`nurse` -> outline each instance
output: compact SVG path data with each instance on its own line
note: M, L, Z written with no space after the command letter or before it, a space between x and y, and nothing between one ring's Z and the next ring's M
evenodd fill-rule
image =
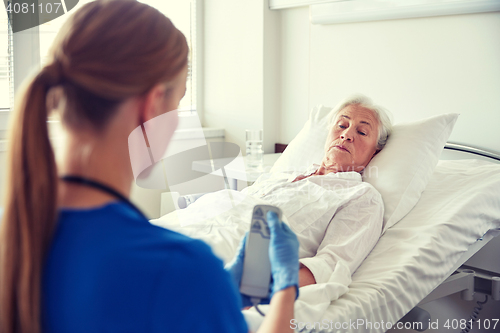
M17 97L10 133L5 209L0 232L0 331L4 333L23 332L248 332L247 326L240 309L249 304L247 297L240 295L236 286L241 278L245 238L236 257L225 269L205 243L153 225L128 200L133 176L128 150L128 135L146 121L172 111L172 121L176 121L175 110L184 94L187 74L188 47L184 36L157 10L133 0L94 1L84 6L70 18L59 34L53 46L51 62L24 84L23 90ZM294 233L274 215L268 215L271 232L270 254L273 282L269 311L258 332L291 332L290 322L293 317L293 305L298 293L298 242ZM47 125L48 112L56 108L67 136L62 158L56 162L49 140Z

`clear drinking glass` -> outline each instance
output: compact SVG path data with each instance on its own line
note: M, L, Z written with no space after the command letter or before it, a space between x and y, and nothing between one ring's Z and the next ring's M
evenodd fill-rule
M246 162L247 166L252 167L261 167L263 163L263 148L262 150L263 143L263 129L246 129Z

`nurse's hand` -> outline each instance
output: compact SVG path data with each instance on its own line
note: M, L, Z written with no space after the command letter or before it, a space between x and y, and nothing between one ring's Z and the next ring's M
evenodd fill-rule
M245 255L245 251L246 243L248 236L248 231L241 241L237 251L236 255L231 262L230 262L225 266L225 270L230 274L237 288L239 288L241 281L243 270L243 264ZM242 301L243 308L251 307L253 305L249 297L245 295L240 293ZM260 304L269 304L270 300L269 298L264 298L266 299L261 299Z
M267 214L267 220L271 233L271 238L269 251L269 255L271 264L272 278L272 295L279 291L292 286L296 286L296 299L299 294L299 260L298 256L299 244L297 237L293 231L287 225L279 220L276 213L269 211Z

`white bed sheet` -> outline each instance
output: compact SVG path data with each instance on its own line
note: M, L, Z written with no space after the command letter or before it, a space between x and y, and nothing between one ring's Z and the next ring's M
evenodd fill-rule
M473 243L487 232L500 227L500 165L476 160L459 160L455 161L440 161L427 187L415 208L395 226L386 231L370 254L350 279L346 277L341 264L333 275L330 283L303 287L295 307L296 323L326 322L335 327L335 323L351 323L362 319L366 322L379 323L395 323L438 285L446 279L454 265ZM152 222L204 240L208 243L225 244L226 248L213 248L216 254L227 253L238 244L240 234L248 229L248 224L219 220L220 228L216 225L191 225L189 229L171 214L169 218L160 219ZM216 214L213 209L227 210L228 202L210 195L202 198L194 204L212 205L204 214L202 209L195 220L200 221ZM388 327L374 328L350 325L341 332L385 332ZM261 318L252 311L244 311L252 330L259 326ZM230 198L234 204L253 206L259 199L245 200L237 194ZM237 214L248 214L245 209L233 209L234 219L248 221L249 217ZM227 240L221 243L221 237Z

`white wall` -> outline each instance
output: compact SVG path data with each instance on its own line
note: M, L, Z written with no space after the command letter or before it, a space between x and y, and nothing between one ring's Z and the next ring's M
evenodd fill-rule
M204 50L204 91L203 120L204 126L225 128L226 141L238 144L245 154L245 129L264 129L264 152L274 152L274 144L277 140L277 133L280 109L279 102L279 51L280 31L279 23L280 13L269 11L266 0L239 1L227 0L212 0L204 2L204 20L203 24Z
M346 96L355 92L364 93L393 112L395 122L409 121L442 113L458 111L461 115L449 140L500 152L500 131L496 130L500 122L500 43L498 39L500 28L500 12L411 19L328 25L310 25L309 20L309 11L306 6L282 11L282 64L281 117L282 121L279 140L284 143L289 143L300 129L310 108L318 103L333 106Z
M244 150L244 133L246 128L262 128L263 124L262 110L263 102L263 97L259 90L263 79L263 47L262 43L263 27L263 18L260 1L250 1L246 2L236 1L212 0L204 2L204 116L204 125L222 127L226 129L226 141L238 144Z
M280 135L278 139L279 142L288 144L300 130L307 119L310 102L309 103L310 87L309 73L310 63L310 49L309 36L310 32L309 15L309 11L307 7L301 7L281 11L281 111L280 118L281 122L279 131Z

